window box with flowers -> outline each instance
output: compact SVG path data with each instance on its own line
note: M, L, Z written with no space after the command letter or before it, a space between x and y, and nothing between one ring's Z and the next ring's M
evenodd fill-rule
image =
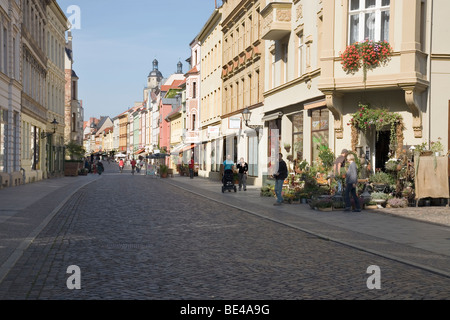
M352 150L356 150L360 131L366 131L372 129L376 130L377 134L387 126L390 128L390 149L398 154L402 152L404 137L403 131L405 129L402 116L399 114L383 108L373 108L369 105L365 105L360 103L358 111L352 115L352 117L348 125L352 127Z
M387 41L380 41L376 42L369 40L362 42L356 42L346 47L345 51L341 55L342 61L341 63L344 71L348 74L354 74L363 68L363 72L364 82L366 82L368 70L372 70L379 66L385 66L390 60L393 53L393 49Z

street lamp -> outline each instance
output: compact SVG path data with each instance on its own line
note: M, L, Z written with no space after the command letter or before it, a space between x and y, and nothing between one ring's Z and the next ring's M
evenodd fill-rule
M51 136L56 133L57 127L59 123L58 122L55 117L54 119L51 123L53 127L53 133L49 132L45 132L44 130L41 134L41 138L43 139L48 138Z
M250 121L252 112L247 108L245 108L242 113L243 120L245 121L245 125L250 128L256 131L258 138L259 136L260 130L262 130L263 126L259 125L249 125L248 122Z

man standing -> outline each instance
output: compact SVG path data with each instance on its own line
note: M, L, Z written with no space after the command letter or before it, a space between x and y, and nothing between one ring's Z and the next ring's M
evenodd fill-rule
M283 204L282 190L284 182L288 175L287 165L283 159L283 157L282 153L279 153L279 155L278 172L273 175L274 176L276 180L275 185L275 193L277 197L277 202L273 205L278 206L279 206Z
M351 211L351 201L350 197L354 198L355 206L355 210L352 212L361 212L361 207L356 191L358 176L357 167L355 161L354 155L350 154L348 157L348 161L351 162L346 175L345 201L346 207L344 211Z
M349 153L347 149L343 149L340 156L336 159L333 165L333 170L334 176L337 181L338 187L337 193L342 195L342 183L341 168L345 167L346 158L348 154Z
M243 185L244 191L246 191L246 184L248 168L248 164L244 161L244 158L241 158L239 163L237 165L239 180L239 191L241 191Z

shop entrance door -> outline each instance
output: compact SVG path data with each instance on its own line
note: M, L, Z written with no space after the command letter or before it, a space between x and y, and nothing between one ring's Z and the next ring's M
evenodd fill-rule
M375 169L378 170L385 171L385 165L386 163L389 159L389 155L390 149L389 151L390 139L390 131L380 131L378 134L378 139L377 139L375 148L376 152L375 161L376 161L375 165Z

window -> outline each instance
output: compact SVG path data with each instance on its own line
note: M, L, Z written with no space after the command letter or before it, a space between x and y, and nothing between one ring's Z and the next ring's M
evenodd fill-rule
M8 54L7 56L8 50L7 45L8 41L7 36L7 29L5 28L3 28L3 54L4 62L3 60L4 67L3 65L3 70L5 74L8 74Z
M349 40L350 44L357 42L361 42L365 40L380 41L389 41L390 4L390 0L351 0L349 4L350 5L349 12Z
M293 132L293 154L294 158L299 158L303 159L303 121L304 119L303 112L301 112L296 114L292 116Z
M289 72L288 63L288 43L286 43L282 45L283 54L283 58L284 70L283 69L284 75L284 83L287 83L288 81L288 70Z
M275 48L271 53L271 72L270 76L271 80L271 88L275 88L276 84L275 78L276 74L276 63ZM258 98L259 100L259 97Z
M72 81L72 100L77 100L76 95L76 86L77 82L76 81Z
M300 33L298 36L298 75L299 77L303 75L304 71L304 40L303 33Z
M248 175L250 176L257 177L258 175L258 149L259 151L258 144L258 137L256 136L249 136L248 139L248 169L249 167Z
M318 146L322 144L328 145L329 137L329 110L326 108L322 108L320 109L316 109L311 111L312 128L311 132L312 142L312 160L314 163L317 159L319 154Z
M268 144L268 155L269 161L268 166L269 172L274 173L278 170L278 158L279 150L281 142L281 118L269 121L268 126L269 131Z
M30 149L31 147L31 152L32 170L40 170L40 129L35 126L33 126L32 125L30 134L31 138L30 143L31 141Z
M7 146L8 140L7 142L8 134L8 111L6 110L0 109L0 172L5 172L7 169L6 162L7 164Z
M194 100L197 96L196 94L197 92L197 86L196 82L193 82L193 90L192 97Z

